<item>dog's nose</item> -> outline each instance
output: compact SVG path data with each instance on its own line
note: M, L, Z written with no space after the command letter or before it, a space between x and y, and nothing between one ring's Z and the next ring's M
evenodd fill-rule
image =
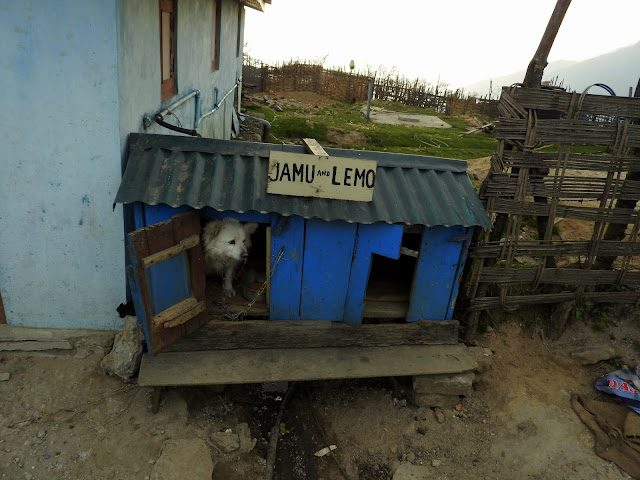
M243 258L248 257L248 252L244 251L241 255Z

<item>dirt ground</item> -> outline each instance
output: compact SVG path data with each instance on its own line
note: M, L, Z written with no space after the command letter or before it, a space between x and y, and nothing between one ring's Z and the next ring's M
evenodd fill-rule
M628 306L612 312L605 331L594 331L586 320L574 322L558 342L545 341L542 332L523 325L518 318L527 312L513 313L506 322L493 322L492 331L478 337L478 343L493 350L490 369L476 378L474 393L461 401L461 410L420 408L411 404L405 378L298 383L285 407L274 478L283 480L390 479L402 461L428 467L429 478L448 479L476 478L491 479L599 479L614 480L631 478L616 466L595 456L593 435L576 416L568 402L572 393L615 401L592 388L596 379L621 364L634 365L639 361L633 342L639 338L640 314ZM285 392L267 392L263 385L228 386L223 392L207 387L175 388L164 391L158 414L150 413L152 390L105 375L99 367L102 351L81 355L72 350L65 354L4 352L0 356L0 372L11 374L8 380L0 382L0 477L11 479L133 479L162 478L151 475L166 440L199 439L207 443L214 466L213 480L263 479L269 435ZM239 423L247 423L257 446L247 453L220 451L211 441L212 434L236 429ZM570 354L583 346L614 346L615 360L582 367ZM332 456L315 457L313 453L331 444L337 447ZM194 478L187 471L183 478Z

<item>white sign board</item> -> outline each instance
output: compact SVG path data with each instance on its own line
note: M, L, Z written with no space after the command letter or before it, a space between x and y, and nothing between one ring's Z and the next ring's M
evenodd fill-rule
M333 157L273 151L270 155L268 174L267 192L273 194L314 197L368 202L372 201L377 165L375 161Z

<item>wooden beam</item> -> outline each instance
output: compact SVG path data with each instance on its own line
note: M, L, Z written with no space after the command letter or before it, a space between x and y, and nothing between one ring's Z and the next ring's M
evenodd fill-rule
M152 321L153 325L158 326L165 325L168 321L173 320L186 314L189 314L193 311L198 310L200 311L188 318L191 318L205 309L205 302L203 301L198 302L197 298L189 297L153 316Z
M263 12L265 11L265 3L271 3L270 0L240 0L240 4L253 9Z
M166 328L172 328L185 323L198 315L206 310L205 302L201 301L196 304L194 308L174 318L173 320L165 321L163 325Z
M334 347L379 347L384 346L456 344L458 340L458 323L454 321L421 321L410 323L350 326L343 323L323 320L289 321L256 320L239 322L223 321L212 321L191 334L179 340L164 351L170 352L243 349L267 349L271 348L284 349Z
M140 386L150 387L163 386L233 384L356 378L460 373L476 369L477 364L464 345L412 346L291 349L252 349L217 351L179 352L167 352L152 356L146 353L142 359L138 382Z
M567 10L570 6L571 0L557 0L557 2L537 50L528 67L523 83L524 87L535 88L540 87L545 67L547 66L549 53Z
M184 251L192 248L199 244L200 240L198 235L193 235L179 242L178 244L166 249L148 256L142 259L142 266L146 269L175 257Z
M0 328L0 342L24 342L28 341L37 342L60 342L82 337L89 340L93 343L108 343L112 341L116 332L114 331L87 329L72 329L50 328L20 327L16 326L2 325Z
M0 342L0 351L36 351L59 350L70 350L74 347L67 341L22 341L18 342Z
M410 305L409 301L373 301L365 298L363 313L363 318L406 318Z

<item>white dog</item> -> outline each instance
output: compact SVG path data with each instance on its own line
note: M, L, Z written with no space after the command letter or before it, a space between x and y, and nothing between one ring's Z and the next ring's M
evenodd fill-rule
M213 221L206 224L201 234L205 259L207 275L223 275L224 279L223 289L225 296L234 296L236 292L233 287L232 282L236 267L247 259L251 242L250 237L258 227L258 223L248 223L242 224L236 219L228 217L220 221Z

